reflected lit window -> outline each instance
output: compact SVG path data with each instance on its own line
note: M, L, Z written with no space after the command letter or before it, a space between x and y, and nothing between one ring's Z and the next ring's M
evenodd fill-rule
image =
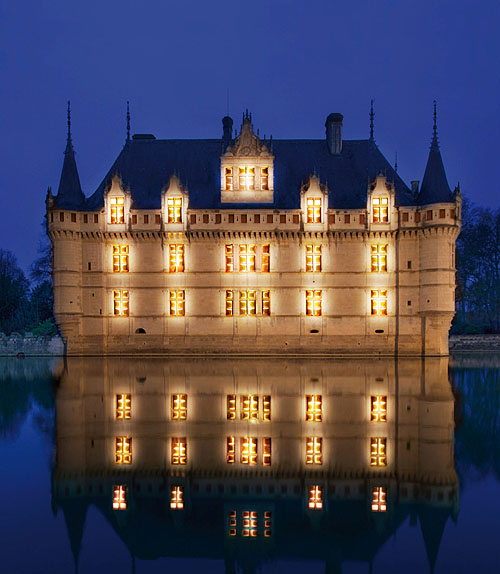
M230 510L228 514L228 532L229 536L236 536L237 530L236 532L237 522L237 514L235 510Z
M387 508L387 492L385 487L372 487L372 493L371 510L374 512L386 512Z
M371 290L371 314L379 316L387 316L387 290L385 289L383 290Z
M262 272L270 272L270 244L266 244L262 246L262 267L261 265Z
M129 272L129 245L112 245L113 255L113 272Z
M171 290L169 293L169 298L170 316L185 316L185 292L182 290Z
M236 456L236 452L235 437L233 436L228 436L226 439L226 462L229 464L234 464L235 462Z
M256 268L255 266L256 256L256 246L252 244L243 244L239 246L239 268L240 272L255 272Z
M322 316L322 290L306 290L306 316Z
M263 395L262 399L263 411L263 421L271 421L271 396L269 395Z
M256 290L244 290L239 292L239 307L240 315L249 316L256 316Z
M322 264L321 245L314 245L306 245L306 272L320 272L322 269Z
M225 170L225 190L230 191L234 190L233 189L233 168L231 167L226 167Z
M375 197L372 199L373 219L373 223L377 223L388 222L388 197Z
M262 167L261 170L261 189L264 190L269 190L269 167Z
M388 244L371 244L371 272L387 272L387 254Z
M187 420L187 394L172 394L171 399L171 416L172 420Z
M110 216L111 224L124 224L124 197L110 197Z
M255 167L239 167L239 190L255 190Z
M131 394L117 394L116 397L115 419L122 420L131 419Z
M127 506L127 489L126 485L113 485L113 501L112 506L113 510L126 510Z
M306 395L306 422L322 422L322 395Z
M241 437L240 442L240 461L242 464L246 464L250 466L255 466L257 463L257 453L258 439L253 437Z
M170 509L184 509L184 488L181 486L172 486L171 488Z
M225 272L233 272L234 270L234 254L233 245L225 245Z
M323 488L318 485L314 485L309 487L308 492L308 508L311 509L321 510L323 507Z
M258 519L258 513L255 511L243 511L242 516L242 537L257 537Z
M387 422L387 396L377 395L375 396L371 396L371 409L370 422Z
M167 200L167 221L169 224L180 223L182 222L182 198L178 197L168 197Z
M120 436L115 438L115 464L132 464L132 438L130 437Z
M184 272L184 244L169 244L169 272Z
M322 202L321 198L307 198L306 204L307 212L307 218L306 216L307 223L321 223L321 208Z
M176 465L183 465L187 464L187 446L185 437L172 437L171 442L171 464Z
M306 464L322 465L322 438L318 437L308 437L306 441Z
M226 316L233 316L233 306L234 298L233 291L231 290L226 290L225 308L225 312Z
M387 438L376 438L372 437L370 441L370 466L387 466L387 451L386 447L387 443Z
M270 290L266 290L262 291L262 315L265 316L270 316L271 312L270 301Z
M113 290L113 307L115 316L129 316L129 294L128 290Z
M230 394L228 395L227 396L227 420L235 420L236 418L236 395L234 394Z
M262 462L263 466L270 466L271 464L271 438L269 437L265 437L262 439L263 443L263 455Z
M264 514L264 537L268 537L272 536L272 512L270 511L265 511Z
M241 420L250 420L257 421L259 418L259 395L242 395L241 397L240 414Z

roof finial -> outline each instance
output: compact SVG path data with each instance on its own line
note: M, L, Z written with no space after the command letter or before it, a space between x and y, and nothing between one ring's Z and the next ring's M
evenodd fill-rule
M435 99L433 102L433 109L434 107L433 116L433 129L434 135L437 135L437 103Z
M397 174L398 166L398 161L397 150L395 153L395 160L394 169Z
M439 147L437 131L437 103L435 99L433 102L433 133L431 147Z
M375 100L371 99L370 116L370 139L373 140L374 138L374 101Z
M72 151L73 149L72 145L71 130L71 109L70 100L68 100L67 103L67 142L66 151Z
M127 126L127 136L126 141L129 142L130 140L130 112L129 101L127 101L127 112L126 116Z

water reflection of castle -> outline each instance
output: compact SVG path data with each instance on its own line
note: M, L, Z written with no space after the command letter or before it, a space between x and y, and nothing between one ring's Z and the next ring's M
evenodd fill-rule
M53 479L53 503L65 513L73 551L77 558L88 506L96 505L135 556L145 559L163 556L224 558L227 572L235 572L238 563L244 572L253 572L261 561L274 557L325 560L327 572L341 572L342 560L353 559L371 562L381 546L409 516L412 524L420 523L432 570L446 521L458 511L458 485L453 452L454 402L448 378L447 358L421 360L335 361L180 360L72 359L67 362L56 395L57 453Z

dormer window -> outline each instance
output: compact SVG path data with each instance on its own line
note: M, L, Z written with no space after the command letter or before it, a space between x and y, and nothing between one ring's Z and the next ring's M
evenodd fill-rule
M261 170L261 189L264 190L269 190L269 167L262 167Z
M234 190L233 189L233 168L231 167L226 167L225 170L225 190L230 191Z
M372 200L372 205L373 223L387 223L389 219L388 220L388 215L389 197L374 197Z
M110 197L110 207L111 211L110 218L112 224L124 224L124 209L125 197Z
M307 223L321 223L322 202L321 198L316 198L312 197L307 199Z
M176 223L182 223L182 197L167 197L167 221L169 224Z
M255 190L255 167L250 167L246 166L244 167L239 167L239 190Z

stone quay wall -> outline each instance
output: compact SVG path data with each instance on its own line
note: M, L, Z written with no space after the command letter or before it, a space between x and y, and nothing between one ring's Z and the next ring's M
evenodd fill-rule
M0 332L0 356L16 356L20 355L29 356L60 356L64 355L64 344L62 340L59 336L36 336L28 332L24 336L18 333L12 333L8 336Z

